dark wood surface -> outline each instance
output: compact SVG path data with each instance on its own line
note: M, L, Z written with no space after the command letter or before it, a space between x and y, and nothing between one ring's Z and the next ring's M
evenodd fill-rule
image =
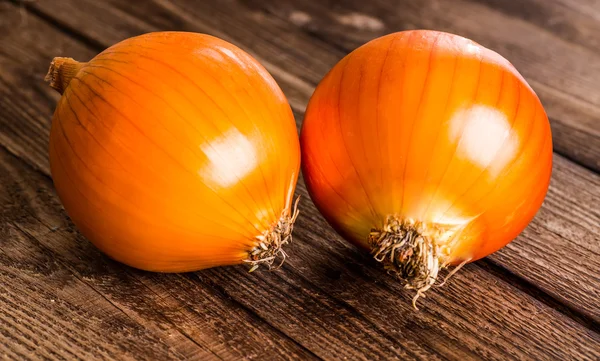
M134 1L60 0L16 1L0 1L0 356L9 359L88 359L306 360L475 359L598 360L600 356L600 90L600 4L597 0L343 1L208 1L174 0ZM485 259L466 266L445 286L430 292L417 313L410 306L411 293L332 231L311 203L301 180L298 186L302 207L288 261L279 271L248 273L245 266L220 268L185 274L157 274L139 271L107 259L79 234L63 210L52 186L46 151L51 118L58 96L42 80L53 56L67 56L86 61L103 49L127 37L156 30L185 30L212 34L232 42L253 54L272 73L290 100L299 126L307 102L317 82L342 56L368 40L393 31L415 28L432 28L461 34L502 53L519 69L539 95L551 119L555 150L553 178L546 202L532 223L513 243Z

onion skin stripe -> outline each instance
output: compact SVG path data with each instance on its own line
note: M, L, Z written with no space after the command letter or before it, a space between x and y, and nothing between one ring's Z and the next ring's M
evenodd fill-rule
M225 118L229 119L230 123L233 128L237 129L234 123L223 108L219 106L217 102L213 99L211 95L206 92L195 82L189 78L186 74L182 73L176 68L167 63L155 58L146 55L142 53L134 52L127 52L113 51L111 52L103 53L100 55L107 54L116 54L133 55L138 56L141 58L149 60L166 67L180 75L181 77L186 79L197 89L213 102L214 105L218 107L221 111ZM263 181L265 184L264 190L267 191L265 198L268 198L271 205L270 211L273 218L276 219L279 217L274 213L274 207L272 203L272 197L268 196L268 189L262 166L259 166L260 172L262 173ZM271 182L276 182L272 184L281 184L281 175L279 175L279 179L271 180ZM97 60L102 61L111 61L114 59L108 58L104 58L100 56ZM216 82L220 84L218 80L209 72L203 73L213 78ZM150 50L158 51L160 50L144 46L140 46L138 47ZM271 149L274 151L274 144L271 140L269 143ZM159 76L148 70L144 70L151 74L157 77ZM244 90L250 97L251 95L244 86ZM264 121L264 115L261 114L261 116L266 125L266 121ZM235 97L235 101L239 103L239 99ZM216 125L212 122L210 122L215 128L216 130ZM258 132L258 129L255 125L254 129ZM240 106L240 109L245 110L244 108ZM223 90L227 92L227 89L223 88ZM194 102L189 101L194 105ZM268 110L272 113L271 109ZM260 100L264 103L264 100ZM188 61L188 63L192 63ZM284 191L281 192L285 193Z
M415 123L420 121L421 115L421 111L423 99L427 91L430 80L431 68L434 57L433 55L436 50L437 44L440 38L440 34L437 34L435 38L429 51L427 71L425 77L423 81L423 86L421 90L421 94L419 98L419 102L417 106L415 114L415 118L410 122L410 128L408 142L404 152L406 156L403 164L402 179L402 183L406 185L406 172L408 161L410 158L410 152L412 140L414 132ZM400 209L404 209L405 192L402 192L401 202Z
M454 59L453 66L453 70L452 75L450 81L451 84L442 113L444 117L448 116L448 106L452 97L453 91L455 87L455 80L456 72L458 64L458 58L456 55L452 58ZM439 142L440 138L441 129L437 129L435 138L432 146L433 150L430 158L426 167L426 171L425 178L427 181L431 181L429 177L431 168L431 163ZM427 207L428 209L431 205L431 202L433 202L433 193L430 200L430 201Z
M205 217L198 213L197 212L198 217L209 222L214 224L220 228L225 229L233 233L236 233L241 236L245 237L249 237L248 235L244 235L236 229L228 227L225 225L214 220ZM90 109L81 99L77 94L75 90L70 87L66 90L78 99L82 106L85 107L89 114L94 116L98 123L105 127L104 123L100 119L95 116L95 112ZM93 139L105 150L108 155L110 155L114 162L119 165L124 172L129 173L129 172L106 148L92 136L86 128L85 128ZM70 97L65 91L65 96L68 102ZM155 174L159 178L161 178L160 174L150 171ZM148 196L152 196L148 191L144 191ZM70 105L69 103L69 108L73 109ZM56 120L60 122L62 120L58 119ZM74 111L74 115L77 116L75 112Z
M389 134L385 134L385 138L382 136L380 128L381 128L380 121L381 123L380 114L380 106L379 104L381 92L381 79L383 76L385 68L389 58L390 53L393 48L395 44L398 40L403 39L403 37L399 37L391 40L386 50L383 61L380 68L379 77L377 81L377 86L376 105L375 109L376 129L377 139L380 140L378 149L380 159L384 159L384 153L382 148L385 144L387 147L387 142L389 138ZM387 167L381 167L380 178L383 182L384 176L384 172L389 171L389 166ZM385 189L385 185L386 184L381 184L381 187ZM388 199L388 207L392 201Z
M353 206L348 202L330 182L330 181L322 171L322 169L318 169L323 176L322 178L327 184L339 197L339 199L346 203L350 209L352 209L359 214L359 210ZM340 177L342 176L342 174L338 167L338 165L333 158L332 154L326 148L320 156L328 156L335 169L337 170ZM323 138L325 138L325 134L322 127L320 129L320 133Z
M536 167L534 173L531 174L537 175L541 174L544 169L542 168L544 167ZM542 146L542 150L551 139L549 141L548 137L544 137L544 145ZM510 224L510 222L502 224L497 228L502 229L505 227ZM544 193L545 195L547 191L547 187L546 189L542 189L540 190L540 194ZM481 244L481 248L482 248L487 244ZM480 232L479 234L475 234L475 236L480 235L482 234ZM482 199L484 198L486 197L482 197ZM489 193L494 193L492 192L491 192Z
M134 54L136 55L158 63L168 67L177 72L177 70L169 65L155 58L149 57L144 54L136 52L128 52L112 51L104 52L100 55L111 54ZM281 184L282 175L281 177L282 170L288 167L292 163L288 162L285 167L280 167L279 175L274 184ZM144 49L155 51L160 51L160 50L153 48L141 45L137 47ZM191 82L200 90L203 91L195 82ZM270 141L271 149L273 149L274 143ZM231 125L235 128L235 124L230 120ZM227 113L221 108L222 112L226 116ZM282 193L286 193L283 187L281 190ZM264 104L264 100L260 97L259 98ZM154 43L161 44L166 45L166 44L158 42ZM271 205L272 209L272 213L274 210L273 205ZM187 78L185 75L180 73L182 76ZM249 95L247 89L243 88ZM208 94L204 94L208 97L211 96ZM269 112L272 113L272 109L269 109ZM212 77L212 74L206 73L207 74ZM269 197L270 201L272 201L271 198L273 197ZM258 130L256 127L255 129L257 132ZM219 51L221 50L216 50ZM281 132L284 133L286 132ZM268 191L268 187L267 188Z
M325 175L326 174L322 173L322 169L319 170L321 170L321 174L323 174L323 180L326 180L328 185L329 185L334 192L339 195L340 199L341 200L345 202L349 207L353 209L359 214L359 210L351 205L337 190L329 181ZM339 175L342 176L342 172L339 170L337 162L334 160L332 155L326 148L323 153L328 155L334 167L338 172ZM323 138L325 138L325 134L323 132L323 128L321 128L320 131Z
M479 199L479 203L480 202L484 200L495 192L499 186L499 183L497 183L494 188L489 191L489 192ZM506 168L503 174L507 174L511 172L515 164L518 164L515 162L511 162L510 166ZM526 137L523 138L528 139L530 134L533 130L534 122L528 122L531 123L531 127L528 127L528 132ZM535 158L531 157L532 161L536 163L537 163ZM537 112L537 108L533 111ZM526 147L530 144L528 143L527 143ZM498 177L502 177L502 173L501 175ZM514 184L515 183L511 183L510 185Z
M450 158L441 177L436 189L433 193L432 200L436 198L439 194L440 188L444 182L448 173L450 166L455 159L457 152L461 145L464 139L464 132L466 129L464 126L459 137L458 136L459 141L455 145L452 156ZM480 58L478 70L477 81L475 86L473 90L474 92L472 102L475 103L479 92L480 83L481 79L482 66L482 58ZM428 213L430 210L432 202L430 202L424 213Z
M91 86L81 79L77 78L73 78L78 80L94 93L95 93L98 98L103 100L106 104L113 108L122 118L127 120L135 128L158 149L159 149L176 164L180 166L182 170L191 174L182 164L170 155L161 147L149 138L132 120L127 117L109 102L100 94L95 92ZM249 224L254 226L253 222L251 222L246 218L234 207L223 199L218 193L218 192L209 187L206 189L210 189L213 193L238 214L241 218L246 220ZM100 78L97 78L107 84L113 86L109 83ZM254 227L258 233L256 234L261 234L261 231ZM86 74L92 74L91 72ZM81 71L85 73L85 71Z
M344 137L342 135L342 143L352 167L360 183L367 202L366 202L369 207L373 220L377 219L376 213L373 206L363 182L360 173L357 169L355 164L349 151ZM338 87L340 88L337 99L338 109L338 126L341 130L343 129L341 121L341 96L344 89L342 86L344 77L351 55L348 55L348 61L345 62L342 67L340 79ZM343 135L344 133L342 130L341 132Z
M392 183L390 195L392 199L392 209L396 209L401 210L401 206L397 206L397 199L402 197L403 197L403 193L399 198L398 195L397 188L393 187ZM402 79L405 79L407 75L407 63L409 55L408 51L403 53L402 60L403 65L402 74ZM410 33L406 34L402 34L401 41L405 37L407 37L406 44L411 44L416 33ZM404 82L402 82L400 88L400 97L403 98L406 91ZM396 158L392 151L391 153L390 151L389 164L392 164Z
M519 90L517 98L517 104L515 112L511 121L511 126L508 133L509 133L497 150L492 158L470 185L444 212L442 212L439 218L443 218L447 213L450 210L454 207L454 205L460 201L462 197L469 193L469 192L477 183L495 161L504 144L514 130L518 116L520 105L520 101L521 87L519 83L517 83L517 89ZM502 81L499 90L497 100L495 104L497 107L501 98L501 91L504 84L504 73L502 73ZM458 178L460 179L464 173L464 169ZM429 209L431 205L430 201L428 208ZM432 200L435 198L432 196Z
M110 155L113 161L119 166L122 171L127 172L127 169L120 163L118 159L107 150L102 143L97 140L89 130L89 128L82 123L74 108L71 103L70 98L72 96L76 97L83 106L92 114L87 106L76 93L76 91L70 88L68 88L64 95L65 101L67 106L82 127L89 135L106 153Z
M151 94L162 100L183 122L189 124L193 128L194 128L188 120L174 108L169 105L167 101L161 98L160 96L144 86L125 75L108 67L102 66L91 65L87 68L97 68L106 70L114 73L122 77L128 81L146 90ZM258 208L258 204L252 193L236 174L236 179L237 177L239 183L243 185L246 191L250 198L254 203L255 208ZM171 133L161 120L157 117L157 123L162 124L166 131L175 137L174 133ZM123 92L115 87L120 93L131 98L131 96ZM268 225L262 224L263 229L268 229L271 227ZM257 227L257 235L262 233ZM192 148L188 148L191 152L196 153ZM243 201L239 203L245 204Z

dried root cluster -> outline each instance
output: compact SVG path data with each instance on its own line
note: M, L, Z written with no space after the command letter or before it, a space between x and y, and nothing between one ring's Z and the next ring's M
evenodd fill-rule
M406 289L416 289L417 293L413 299L413 305L416 309L416 301L426 291L434 285L437 280L440 270L446 267L448 255L447 247L442 247L435 239L435 235L440 230L429 228L426 224L412 220L401 220L390 215L382 229L373 229L369 236L369 243L372 249L371 253L377 261L382 263L388 272L395 275L404 282ZM441 285L453 274L467 262L463 263L450 272Z
M257 236L258 243L249 253L249 257L244 261L252 265L249 272L253 272L262 265L266 265L269 270L278 269L285 261L287 255L283 248L284 245L290 243L292 240L293 225L299 213L298 207L299 197L295 203L292 212L286 211L281 217L275 226L270 230L266 231L261 235ZM274 265L278 258L280 261Z

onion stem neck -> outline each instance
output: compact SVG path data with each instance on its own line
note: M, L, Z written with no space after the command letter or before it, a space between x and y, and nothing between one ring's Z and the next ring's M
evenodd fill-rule
M71 58L59 57L55 57L51 63L47 74L44 80L49 83L50 86L62 95L72 79L76 76L79 71L86 63L79 62Z
M256 237L257 243L248 253L249 257L243 261L252 265L249 272L253 272L261 265L265 265L271 270L279 268L285 261L287 255L283 249L283 246L291 242L292 238L293 225L299 213L298 206L299 196L294 205L293 210L286 209L277 223L271 229ZM275 267L274 264L277 259L282 259Z
M417 310L416 303L417 299L437 281L439 270L445 266L445 256L433 237L428 236L422 223L409 220L400 221L398 218L390 216L382 229L373 229L369 236L369 242L372 254L377 261L383 263L388 272L394 274L403 281L407 289L416 289L417 293L413 299L413 305Z

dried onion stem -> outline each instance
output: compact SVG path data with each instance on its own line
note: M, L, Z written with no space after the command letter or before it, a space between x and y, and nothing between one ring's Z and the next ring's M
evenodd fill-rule
M86 63L79 62L71 58L61 57L55 57L51 63L47 74L44 79L50 86L61 94L63 94L73 77L75 77L79 71Z

